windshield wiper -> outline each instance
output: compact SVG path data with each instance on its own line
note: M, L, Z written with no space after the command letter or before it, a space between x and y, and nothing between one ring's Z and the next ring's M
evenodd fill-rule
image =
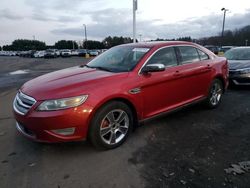
M83 67L93 68L92 67L86 64L84 65L80 65L81 69Z
M83 67L85 67L93 69L97 69L106 71L110 72L114 72L113 71L105 67L97 66L90 66L86 64L84 65L80 65L81 69Z
M89 68L93 68L106 71L110 72L114 72L113 71L105 67L98 66L92 67L92 66Z

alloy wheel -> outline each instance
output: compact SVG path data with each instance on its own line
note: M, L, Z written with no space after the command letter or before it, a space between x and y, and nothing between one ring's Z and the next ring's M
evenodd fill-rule
M128 132L129 126L129 117L127 113L123 110L120 109L116 109L111 111L102 119L100 129L100 134L101 138L106 144L113 145L119 143L125 137Z
M215 82L212 87L211 92L210 99L210 103L214 106L216 106L220 101L222 94L223 93L221 84L217 82Z

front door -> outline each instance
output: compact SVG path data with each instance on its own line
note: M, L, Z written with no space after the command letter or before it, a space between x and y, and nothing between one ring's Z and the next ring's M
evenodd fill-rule
M167 47L157 51L148 61L145 65L152 64L161 64L165 65L165 71L159 72L154 72L140 75L141 81L141 88L143 100L144 112L144 118L147 118L173 108L183 101L183 82L181 81L183 78L179 72L179 68L176 56L176 52L174 47Z

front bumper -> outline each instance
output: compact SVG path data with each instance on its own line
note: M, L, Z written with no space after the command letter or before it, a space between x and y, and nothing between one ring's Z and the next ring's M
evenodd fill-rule
M234 84L235 85L250 86L250 73L244 74L240 74L233 72L229 74L229 78L230 82Z
M16 120L16 127L19 132L26 137L33 140L41 142L47 142L51 143L58 142L65 142L74 141L85 140L87 136L88 128L91 116L92 108L85 104L78 107L63 110L44 112L35 111L35 107L32 107L28 113L24 115L22 115L14 111L14 115ZM67 135L63 135L55 132L54 130L68 129L69 128L73 128L74 130L73 134Z
M71 55L72 54L65 53L60 55L63 57L70 57Z

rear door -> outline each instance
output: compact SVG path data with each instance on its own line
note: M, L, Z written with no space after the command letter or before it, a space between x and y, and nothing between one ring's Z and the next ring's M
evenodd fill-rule
M211 61L206 53L201 50L191 46L177 46L180 62L180 72L185 78L181 81L185 82L184 90L185 94L185 101L188 102L204 97L206 95L210 84L212 71L211 65Z

